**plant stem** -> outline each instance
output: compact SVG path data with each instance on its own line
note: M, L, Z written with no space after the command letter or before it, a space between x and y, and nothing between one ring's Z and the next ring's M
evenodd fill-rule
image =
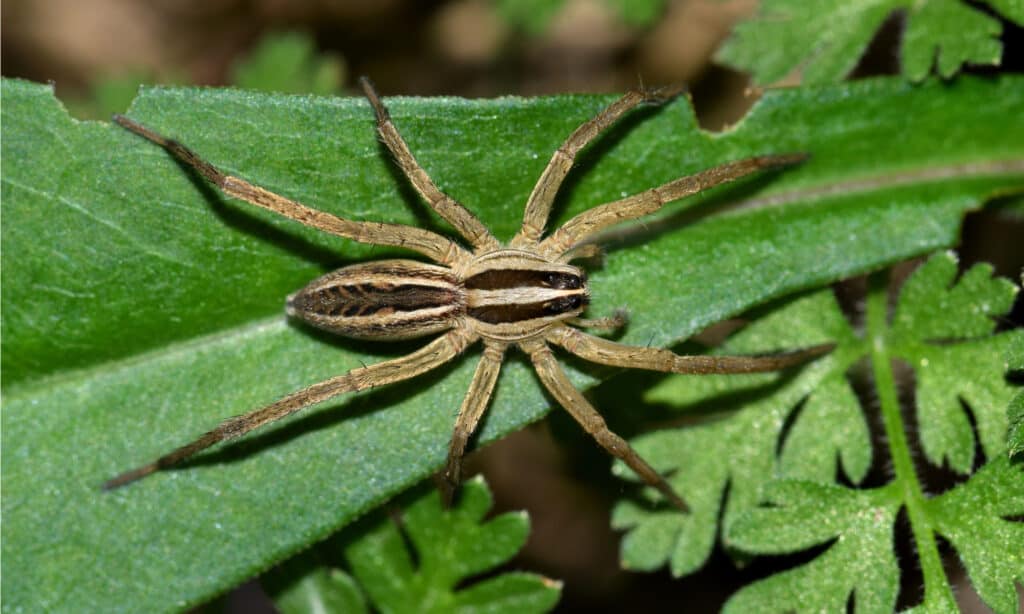
M895 474L894 484L906 507L925 583L925 602L944 603L955 603L947 582L929 517L925 508L926 501L914 467L900 408L887 340L887 275L876 274L872 277L867 303L867 332L875 384L879 399L880 407ZM937 590L945 593L940 595L933 594Z

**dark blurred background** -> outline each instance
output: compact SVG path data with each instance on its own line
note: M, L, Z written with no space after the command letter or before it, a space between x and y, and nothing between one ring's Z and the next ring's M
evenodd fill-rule
M2 7L2 75L52 83L74 115L103 119L126 108L140 83L231 85L280 91L355 95L355 77L369 75L384 95L528 96L572 92L621 92L641 84L688 84L702 126L716 131L740 118L760 94L745 75L713 63L712 55L737 21L753 15L757 0L579 0L551 1L471 0L9 0ZM806 555L739 568L719 549L702 572L677 581L666 573L632 574L618 568L618 535L609 528L608 515L615 487L608 477L606 457L555 413L551 419L514 435L470 457L470 471L483 471L496 494L496 510L529 509L534 527L528 545L514 564L566 581L560 609L598 611L717 611L732 591L758 578L807 559ZM998 273L1019 280L1024 251L1014 239L1024 236L1022 218L995 208L968 217L960 253L964 267L983 259L995 264ZM880 29L852 78L897 73L902 19L896 15ZM210 610L274 611L255 581L208 606ZM922 582L912 552L904 547L901 608L919 602ZM1004 62L999 71L1021 71L1021 30L1004 21ZM956 563L950 563L950 575L961 578L961 607L970 611L986 611L969 590ZM856 280L841 291L858 293ZM798 84L797 74L777 85ZM1021 322L1019 303L1014 320Z

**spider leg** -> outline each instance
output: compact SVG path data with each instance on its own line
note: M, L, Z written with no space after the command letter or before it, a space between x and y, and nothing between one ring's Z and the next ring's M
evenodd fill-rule
M546 344L541 341L519 343L523 350L529 354L539 378L550 393L563 407L607 452L623 461L648 484L662 493L671 503L684 512L688 511L688 506L661 475L642 458L635 451L625 440L610 430L603 418L596 410L572 384Z
M641 89L628 92L619 99L604 109L596 116L578 127L555 152L534 187L529 197L525 208L524 219L521 229L511 243L512 247L534 244L538 241L547 223L554 200L558 190L571 168L578 153L625 114L642 103L660 103L677 95L681 88L667 89Z
M491 398L500 370L506 345L486 343L482 357L479 362L470 387L464 399L458 414L450 443L446 465L443 473L442 498L446 507L450 506L456 489L461 481L462 461L467 443L475 430Z
M572 318L566 321L568 324L585 328L592 328L610 330L614 330L622 328L628 322L628 313L623 309L619 309L610 317L605 317L593 319L589 318Z
M669 350L625 345L594 336L566 326L561 326L550 331L546 336L547 340L588 361L606 365L644 369L663 372L694 374L727 374L775 371L797 365L828 353L834 348L834 344L823 344L800 350L767 356L736 356L678 355Z
M806 159L806 154L785 154L754 157L718 166L615 201L594 207L575 216L540 243L541 252L551 257L556 257L589 239L602 230L612 225L653 213L668 203L740 178L757 171L796 164Z
M423 229L404 225L369 222L354 222L311 208L252 184L240 178L226 174L177 141L169 139L122 115L114 115L113 120L126 129L164 148L178 160L191 167L227 195L266 209L303 224L336 235L364 243L401 247L416 251L439 263L450 264L465 255L464 250L448 238Z
M135 481L158 471L175 465L199 452L220 442L236 438L267 424L276 421L311 405L322 402L340 394L405 380L440 366L460 354L474 339L458 329L449 332L416 351L399 358L352 370L345 374L323 381L291 394L266 407L223 421L220 425L191 442L164 455L152 462L114 477L103 485L103 490L111 490Z
M478 250L487 250L499 247L497 240L472 212L449 196L440 191L426 172L417 161L395 126L388 111L381 101L371 82L365 77L360 77L360 84L376 114L378 131L382 140L394 157L401 170L416 190L440 216L447 221Z
M579 244L562 254L557 260L559 263L568 263L574 260L583 259L599 258L603 261L605 252L599 245L591 243L589 244Z

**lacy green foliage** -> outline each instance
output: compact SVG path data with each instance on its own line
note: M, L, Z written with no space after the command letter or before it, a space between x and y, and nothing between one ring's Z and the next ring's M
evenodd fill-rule
M1024 389L1012 399L1007 409L1009 428L1007 439L1008 452L1012 458L1024 451ZM1017 338L1011 345L1006 354L1006 362L1011 373L1018 374L1024 374L1024 339Z
M345 79L346 68L343 60L335 54L318 54L313 39L308 35L297 33L278 33L265 36L249 55L234 66L231 75L231 82L241 88L270 92L325 95L339 92Z
M275 604L286 614L324 611L316 605L329 602L343 604L343 608L332 611L367 611L367 601L378 612L538 612L550 610L559 598L560 584L534 574L508 572L466 585L470 578L486 573L509 560L524 545L530 527L526 513L507 513L482 522L492 503L490 492L481 478L464 484L459 498L451 510L443 510L436 489L423 488L405 505L400 521L396 521L393 514L378 513L358 523L327 544L333 549L340 546L352 575L318 566L310 572L294 577L284 587L279 577L272 580Z
M892 529L898 507L890 489L865 490L859 491L838 486L802 481L779 480L768 485L764 491L764 502L776 507L758 508L738 519L728 534L733 545L762 554L788 553L831 542L831 546L811 562L773 576L739 591L728 601L724 611L729 614L765 610L765 604L771 604L775 611L822 612L845 612L851 593L856 593L856 612L884 612L893 610L899 587L899 566L894 553Z
M454 418L472 375L476 352L416 381L338 399L121 491L102 494L99 483L234 416L349 368L407 353L419 343L368 344L314 335L282 318L282 298L332 266L400 253L339 240L216 195L154 146L107 123L72 121L44 85L3 81L2 243L3 511L4 608L28 611L166 611L196 604L308 546L436 470L443 462ZM1024 88L1019 78L916 85L887 80L769 93L737 127L720 136L701 132L686 101L638 113L582 157L557 210L560 222L587 208L726 161L760 153L802 151L814 154L808 163L673 204L662 218L634 228L626 243L613 244L603 269L592 271L595 316L627 304L633 317L623 341L662 347L757 304L955 243L962 215L988 197L1024 186ZM350 217L444 228L408 191L375 137L372 113L365 101L203 89L144 89L130 111L132 117L179 138L225 170L318 208ZM609 102L611 97L565 96L539 99L397 99L387 101L413 151L442 188L470 207L501 239L513 235L534 180L565 136ZM479 440L483 445L546 414L548 402L524 362L507 363ZM867 462L861 447L837 440L845 470L857 476ZM856 416L839 409L852 436L856 442ZM784 347L805 345L814 335L790 337ZM596 379L576 372L573 379L584 385ZM810 452L794 445L793 459Z
M865 336L857 335L843 317L828 290L792 301L749 326L726 343L721 353L748 353L833 340L836 351L793 374L753 376L730 385L726 378L673 377L650 392L649 397L685 408L720 403L740 391L762 391L740 410L710 424L647 435L636 440L636 448L662 470L672 472L670 480L695 509L686 517L654 504L658 496L645 492L646 501L623 501L613 513L614 525L629 530L623 542L623 560L628 567L649 569L668 564L677 576L700 567L713 545L720 512L726 546L752 554L785 554L827 543L827 549L810 562L744 588L727 603L727 611L749 611L752 605L770 603L780 611L840 610L854 592L857 611L891 611L897 597L898 571L892 544L893 521L901 507L906 505L925 578L927 607L954 604L937 552L936 533L954 545L983 600L998 612L1016 612L1014 582L1024 571L1024 525L1005 518L1024 514L1024 474L1003 454L1007 427L1006 405L1015 391L1003 378L1003 352L1024 338L1024 330L993 334L995 318L1009 310L1017 290L1008 280L993 279L989 265L976 265L955 280L956 262L951 254L937 254L920 267L904 284L890 325L886 325L884 288L873 291L868 307L869 325ZM976 443L990 462L964 484L937 497L925 498L911 459L889 362L895 359L912 366L917 380L917 422L926 460L967 474L975 464ZM857 490L833 484L839 476L836 458L847 479L856 485L866 475L872 450L864 418L845 378L855 363L867 358L873 369L895 475L891 484L875 490ZM971 428L964 405L973 413L978 435ZM724 511L718 506L728 485Z
M854 69L881 24L898 10L902 12L905 24L900 54L904 74L913 81L921 81L933 71L946 78L953 76L963 64L999 65L1002 50L999 38L1002 28L998 20L962 0L831 0L815 3L813 9L799 0L767 0L761 4L757 17L738 25L718 54L719 60L752 73L759 84L771 84L799 68L803 83L811 84L841 81ZM1024 24L1024 5L1018 0L990 0L987 4L994 10L1018 24Z
M975 460L975 438L963 402L972 408L983 453L990 459L1004 449L1007 433L1006 407L1010 399L1010 389L1001 376L1005 371L1004 354L1015 335L1011 334L988 337L995 325L995 317L1010 311L1017 289L1009 280L992 278L992 269L988 264L974 266L955 282L957 263L950 257L935 257L918 270L904 285L886 340L893 356L910 364L915 371L918 433L927 459L937 465L947 464L959 473L968 474ZM999 385L994 385L992 378L997 376Z
M370 611L365 597L355 579L341 569L326 567L315 560L310 562L311 566L297 566L294 561L289 561L263 576L262 583L270 594L277 609L283 614L299 614L332 613L362 614ZM295 558L302 559L310 555L300 554Z

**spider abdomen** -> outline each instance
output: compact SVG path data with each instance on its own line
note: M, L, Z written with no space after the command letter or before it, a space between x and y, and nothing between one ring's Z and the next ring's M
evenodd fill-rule
M353 338L398 339L413 338L449 329L465 312L465 294L459 281L449 268L408 260L385 260L347 266L322 276L287 298L287 311L289 315L300 318L319 328Z

